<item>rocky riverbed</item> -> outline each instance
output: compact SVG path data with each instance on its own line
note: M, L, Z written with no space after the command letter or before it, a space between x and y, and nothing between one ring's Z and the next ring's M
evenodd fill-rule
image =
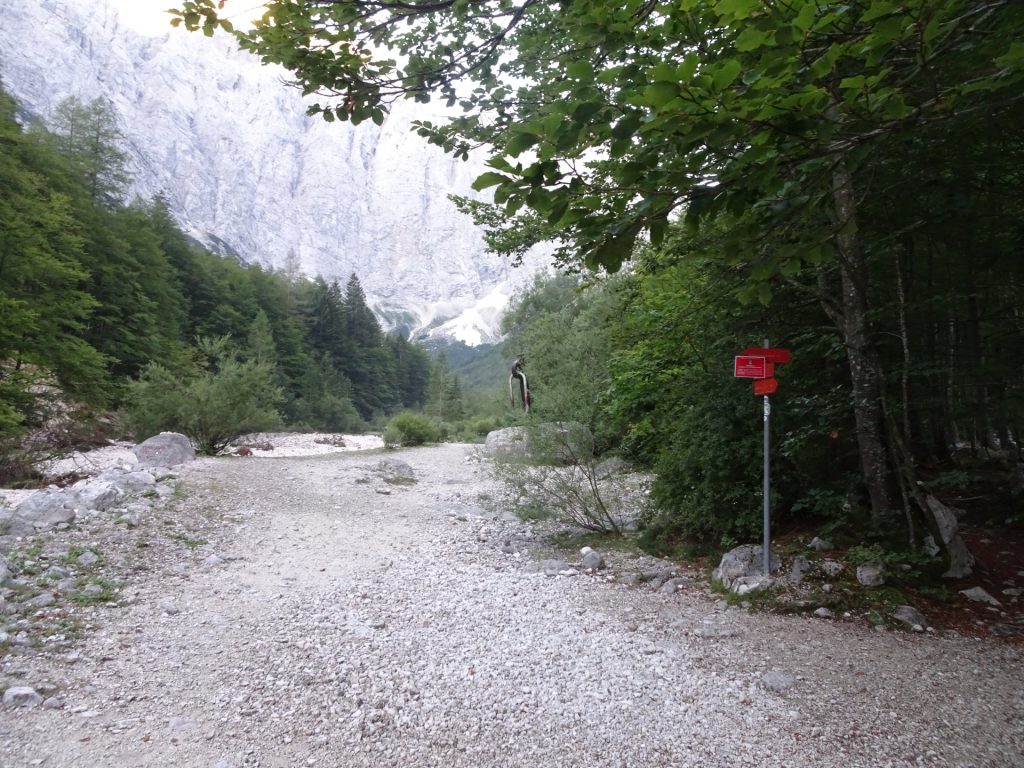
M19 570L37 574L35 595L7 588L1 605L10 625L0 649L0 766L167 766L213 768L297 766L702 766L977 766L1024 766L1024 652L1016 646L944 632L900 633L805 617L779 617L729 608L707 589L704 574L677 572L671 563L633 554L603 552L606 568L586 570L581 554L554 550L544 525L523 523L493 511L500 492L473 446L447 445L395 452L337 451L322 454L207 458L176 467L159 482L173 491L149 496L149 506L129 521L98 513L59 530L16 542L9 552Z

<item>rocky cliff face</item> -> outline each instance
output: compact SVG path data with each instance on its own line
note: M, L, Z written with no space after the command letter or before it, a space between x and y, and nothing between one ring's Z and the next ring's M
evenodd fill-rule
M381 126L329 124L307 116L300 93L284 84L284 73L260 65L256 59L235 49L227 36L209 38L169 28L149 30L137 26L109 0L0 0L0 75L5 86L29 112L46 120L60 101L73 94L85 102L102 95L117 111L136 179L133 193L148 199L162 192L182 226L204 243L226 243L245 260L279 268L293 255L305 273L343 281L354 271L385 323L423 331L432 328L471 344L496 340L496 323L508 296L531 276L532 268L513 270L498 257L486 254L480 233L447 199L449 193L466 194L481 164L451 159L409 131L411 120L428 116L403 103ZM531 259L535 269L544 259Z

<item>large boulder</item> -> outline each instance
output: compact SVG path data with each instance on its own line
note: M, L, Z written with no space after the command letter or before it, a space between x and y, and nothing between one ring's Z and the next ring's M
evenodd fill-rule
M24 500L18 507L8 523L8 533L17 536L31 535L37 532L49 530L59 525L72 523L75 519L77 498L74 493L51 487L34 493Z
M941 540L941 545L947 556L949 568L943 575L944 578L958 579L970 575L975 564L975 560L960 535L958 522L954 509L944 504L934 496L927 494L926 499L927 506Z
M527 454L527 430L522 427L509 427L488 433L482 450L483 454L492 458L524 458Z
M743 586L745 591L751 591L756 581L764 576L762 547L758 545L742 545L724 554L719 566L712 573L713 580L720 583L727 589L731 589L735 586ZM772 552L770 562L771 571L777 570L780 566L779 557Z
M179 433L163 432L146 440L133 448L140 467L169 467L195 460L195 451L187 437Z
M125 493L114 483L106 481L98 482L86 482L80 486L74 487L72 491L75 499L80 507L88 510L103 511L108 509L118 503Z

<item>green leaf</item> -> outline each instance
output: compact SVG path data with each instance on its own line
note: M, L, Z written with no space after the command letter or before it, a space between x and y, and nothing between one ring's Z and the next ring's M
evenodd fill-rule
M716 13L723 17L730 17L737 20L745 19L751 16L755 10L761 6L760 0L720 0L715 6Z
M732 84L740 74L742 66L738 59L728 59L713 73L713 82L715 90L722 91Z
M876 0L864 13L859 20L863 23L868 23L885 16L892 14L897 10L893 3L888 0Z
M591 81L595 78L593 68L589 61L584 59L570 63L566 68L566 74L573 79Z
M660 81L652 83L645 88L643 95L643 102L657 109L665 106L679 95L679 90L677 84L673 82Z
M749 52L761 47L770 41L771 33L752 27L747 27L740 34L736 40L735 45L737 50L741 52Z
M480 191L489 187L504 183L511 181L509 177L499 173L493 172L485 172L475 179L471 186L476 191Z
M524 151L537 144L540 138L537 135L529 133L517 133L510 139L505 148L505 152L510 156L515 157L519 155Z
M700 59L698 54L691 52L685 57L683 61L676 69L676 79L682 83L688 83L692 78L697 69Z

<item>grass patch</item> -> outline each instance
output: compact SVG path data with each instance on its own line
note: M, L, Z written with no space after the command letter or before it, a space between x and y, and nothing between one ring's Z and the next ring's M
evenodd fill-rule
M598 551L605 550L633 553L641 551L639 540L634 536L627 536L606 532L562 530L553 534L551 538L555 546L567 550L577 550L588 547Z
M104 603L112 601L115 596L115 584L107 579L101 578L94 578L89 580L77 591L72 596L72 600L79 605L92 605Z
M96 567L102 564L103 560L101 553L90 547L76 545L69 548L68 552L64 559L66 563L73 565L80 565L78 561L81 556L87 553L91 553L98 558L96 562L90 565L86 565L82 564L82 567Z
M207 543L207 541L199 538L192 537L185 533L178 532L171 534L171 538L181 542L187 549L194 550Z

